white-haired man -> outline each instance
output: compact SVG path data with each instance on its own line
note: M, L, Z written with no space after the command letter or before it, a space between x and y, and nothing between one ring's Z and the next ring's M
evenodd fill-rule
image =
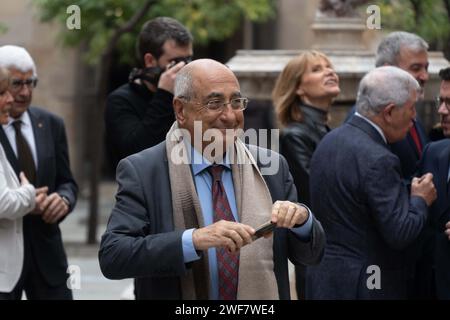
M390 151L388 144L404 139L412 125L416 112L414 107L420 88L416 80L408 73L396 67L384 66L371 71L361 80L356 105L356 114L345 124L326 135L317 148L312 159L310 172L312 208L323 225L327 238L324 257L320 266L308 268L306 286L306 297L313 299L407 299L410 270L412 263L406 248L418 238L427 218L427 208L437 198L432 175L428 173L412 180L410 195L401 176L400 160Z
M416 34L402 31L395 31L384 37L378 46L375 61L375 67L386 66L395 66L406 71L414 77L420 85L420 89L417 102L416 107L421 103L424 97L424 86L429 79L428 68L429 64L428 57L428 45L426 41ZM428 141L425 130L419 119L415 118L411 127L405 138L390 145L391 150L400 160L402 176L409 182L417 170L417 165L422 153L422 150ZM356 110L353 107L346 120L347 122Z
M23 221L24 247L24 257L23 264L17 266L20 276L13 286L0 283L0 299L20 299L24 290L28 299L72 299L72 294L66 283L68 277L67 270L67 260L62 242L59 224L75 206L78 188L70 170L67 141L63 120L52 113L36 107L30 107L33 91L37 83L37 73L33 59L24 48L11 45L0 46L0 66L8 69L10 73L10 81L9 90L14 100L10 113L9 123L0 127L0 141L11 165L18 175L22 170L33 185L41 187L48 186L48 196L36 206L35 210L24 217Z

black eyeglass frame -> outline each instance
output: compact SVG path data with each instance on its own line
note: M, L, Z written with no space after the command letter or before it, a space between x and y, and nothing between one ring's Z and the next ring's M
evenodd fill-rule
M36 87L38 82L38 78L36 77L32 77L24 80L20 79L16 79L12 78L10 80L9 87L12 92L16 92L20 91L23 87L25 85L31 90L35 88Z

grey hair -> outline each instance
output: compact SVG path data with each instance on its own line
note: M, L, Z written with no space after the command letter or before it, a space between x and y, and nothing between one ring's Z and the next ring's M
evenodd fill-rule
M0 47L0 66L8 69L12 68L16 69L21 72L25 72L32 71L34 77L37 77L36 67L34 62L32 58L25 48L13 45L6 45Z
M378 46L377 50L375 66L378 67L386 65L398 66L398 58L402 47L410 49L414 51L427 51L429 47L427 42L416 34L406 32L402 31L397 31L391 33L382 40Z
M195 95L193 85L193 80L191 72L192 67L191 69L188 65L184 67L177 73L174 86L174 96L177 98L183 98L189 101L189 100L193 99Z
M385 107L391 103L400 108L404 106L411 98L411 95L415 90L418 95L420 91L419 82L407 72L399 68L391 66L384 66L375 69L366 74L361 81L359 86L356 104L356 111L362 115L368 117L374 116L380 113Z

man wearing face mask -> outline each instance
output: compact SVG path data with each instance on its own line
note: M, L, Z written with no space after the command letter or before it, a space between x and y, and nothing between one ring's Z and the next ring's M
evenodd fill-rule
M174 19L167 17L159 17L145 23L142 28L137 41L137 50L142 69L134 69L130 74L129 83L123 85L111 93L107 100L105 115L105 123L107 144L115 165L120 160L127 156L153 146L163 141L175 118L172 106L174 83L177 72L188 62L192 59L192 45L193 37L184 26Z

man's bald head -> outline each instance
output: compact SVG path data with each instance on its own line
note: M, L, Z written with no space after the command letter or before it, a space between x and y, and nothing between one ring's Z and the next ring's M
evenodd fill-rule
M210 76L219 72L223 72L233 77L237 80L233 72L225 65L217 61L210 59L199 59L193 61L181 69L177 74L175 82L174 96L178 98L183 98L189 101L196 97L196 91L195 84L197 79Z
M238 81L233 72L223 64L210 59L200 59L192 62L181 69L177 74L175 82L175 97L173 101L174 111L179 128L187 129L195 141L201 141L203 150L210 144L215 156L221 157L229 145L233 144L239 131L243 128L244 121L243 110L245 109L247 100L242 98ZM196 123L201 125L196 127Z

